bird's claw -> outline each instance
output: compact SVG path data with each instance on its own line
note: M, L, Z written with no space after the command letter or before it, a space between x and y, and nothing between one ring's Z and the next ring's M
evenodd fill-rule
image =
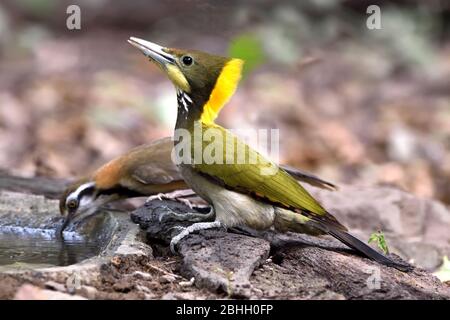
M155 200L159 200L161 201L164 199L162 198L167 198L165 194L163 193L158 193L160 194L153 195L148 197L146 201L146 202L150 202Z
M179 242L174 242L174 239L172 239L170 243L170 250L172 254L176 255L177 253L176 247L178 243Z
M187 206L191 209L193 208L191 202L187 199L182 198L178 197L181 196L175 192L173 192L173 196L172 196L169 194L160 193L155 195L149 196L146 201L146 202L150 202L156 200L162 201L163 199L168 200L173 200L181 203Z

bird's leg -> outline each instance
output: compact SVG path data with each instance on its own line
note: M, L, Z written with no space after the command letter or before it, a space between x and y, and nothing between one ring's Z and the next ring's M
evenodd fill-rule
M187 227L177 235L173 237L170 243L170 249L173 254L177 253L176 252L176 247L180 241L191 233L213 228L219 228L223 225L219 221L215 221L213 222L206 222L196 223L191 225Z
M175 220L180 221L199 222L203 222L211 220L215 217L215 212L213 207L211 207L209 212L207 213L191 212L184 213L180 213L176 212L170 208L167 208L167 211L163 213L159 216L159 222L161 222L164 217L167 216Z

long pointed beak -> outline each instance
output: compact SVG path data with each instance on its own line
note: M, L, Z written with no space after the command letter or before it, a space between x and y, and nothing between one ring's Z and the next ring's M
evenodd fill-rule
M68 214L63 223L61 227L57 230L57 234L60 236L63 236L63 233L65 229L66 229L73 219L74 215L73 213L68 213Z
M163 47L148 41L133 37L129 37L131 38L127 41L132 45L142 51L143 54L148 57L162 66L164 66L167 64L175 64L174 56L167 52L167 49Z

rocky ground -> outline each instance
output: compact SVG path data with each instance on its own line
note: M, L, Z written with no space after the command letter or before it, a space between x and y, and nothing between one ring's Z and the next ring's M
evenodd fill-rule
M77 287L70 286L67 275L56 275L35 271L18 274L0 274L0 298L37 299L85 298L90 299L201 299L216 298L335 299L450 299L450 283L443 283L430 273L440 266L442 256L450 254L449 245L450 212L445 206L435 201L421 199L393 188L371 188L344 186L335 192L310 189L355 234L366 240L374 230L383 229L393 259L404 259L416 266L412 272L406 273L379 265L356 254L334 239L327 237L317 238L303 235L266 233L260 234L256 237L247 230L208 230L190 236L181 242L176 256L170 254L166 244L178 230L172 227L180 224L163 215L169 208L182 213L191 210L183 204L169 200L154 200L131 212L131 218L141 229L137 241L139 250L119 250L92 269L86 269L87 275Z

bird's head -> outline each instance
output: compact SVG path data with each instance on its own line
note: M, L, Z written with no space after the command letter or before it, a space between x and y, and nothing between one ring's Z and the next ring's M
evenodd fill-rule
M213 122L222 107L234 93L241 76L243 61L239 59L228 58L194 50L185 50L163 47L148 41L132 37L127 41L140 50L147 57L161 68L167 75L176 88L178 95L178 102L180 107L185 109L195 116L196 120L200 119L206 123Z
M59 206L61 214L65 219L59 233L62 233L70 223L76 220L79 221L83 220L96 212L98 208L107 202L111 201L110 197L114 195L102 195L97 188L95 182L87 179L80 179L67 187L60 199Z

